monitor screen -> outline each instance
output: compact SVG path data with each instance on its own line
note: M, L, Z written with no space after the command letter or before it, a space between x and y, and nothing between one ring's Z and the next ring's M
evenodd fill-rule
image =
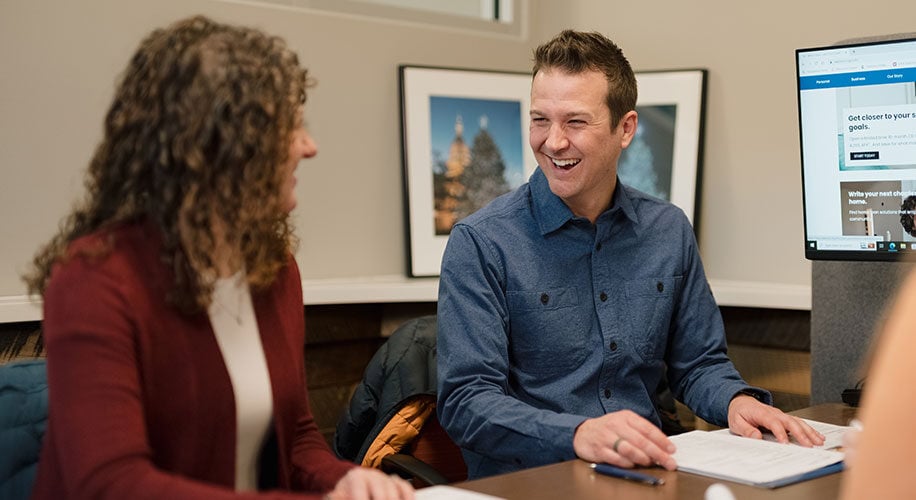
M916 208L916 56L916 38L796 50L796 62L803 193L806 258L814 260L896 260L908 254L916 255L916 228L913 221Z

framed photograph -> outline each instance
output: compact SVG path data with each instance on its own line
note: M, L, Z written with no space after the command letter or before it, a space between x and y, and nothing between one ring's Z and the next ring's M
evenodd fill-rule
M618 165L618 176L623 183L647 193L671 202L684 211L697 233L700 204L701 174L705 112L706 70L700 69L641 72L636 73L639 94L637 104L638 122L637 133L629 147L622 152Z
M411 277L438 276L442 257L451 227L459 220L480 208L496 197L523 185L537 166L528 144L528 120L531 74L436 67L401 65L400 70L401 127L407 226L408 272ZM673 203L684 211L696 230L698 226L700 180L705 111L706 69L636 72L640 96L636 105L639 116L637 135L620 157L618 175L623 183Z
M528 144L528 123L531 77L529 73L496 72L465 69L401 65L400 69L400 86L403 164L408 235L408 268L410 277L438 276L441 260L450 231L455 222L472 213L500 195L513 190L525 182L537 166Z

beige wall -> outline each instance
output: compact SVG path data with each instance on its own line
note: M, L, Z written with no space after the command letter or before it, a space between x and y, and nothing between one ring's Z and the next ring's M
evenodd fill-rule
M149 30L190 14L203 13L223 21L255 25L286 38L318 82L306 106L306 119L319 147L319 156L300 165L297 188L300 202L295 215L301 246L298 254L304 279L405 274L406 267L401 165L398 87L398 64L414 64L508 70L528 70L530 55L528 39L459 29L448 29L259 4L210 0L170 0L126 1L118 0L54 1L0 0L0 142L0 263L0 298L25 294L18 277L41 241L48 239L81 190L82 173L101 134L101 125L118 74L141 39Z
M320 148L319 157L300 166L296 220L302 241L298 256L306 279L405 274L406 270L402 197L397 66L403 63L520 71L529 70L532 47L565 27L601 30L620 44L637 70L703 67L709 70L706 149L702 197L700 248L711 280L809 287L811 265L803 258L798 138L794 73L794 48L832 43L843 38L911 30L916 4L886 0L868 2L772 2L763 6L720 0L685 2L608 2L604 0L532 0L529 7L531 28L520 37L493 35L250 3L200 0L42 2L22 0L0 0L0 209L0 299L25 293L17 278L39 243L47 239L81 190L82 172L100 135L100 127L116 76L145 32L184 16L200 12L224 21L257 25L286 38L319 81L307 108L307 119Z
M570 2L539 1L538 16L533 19L532 39L545 39L562 27L603 31L620 45L636 70L701 67L709 70L704 169L699 243L706 270L716 290L715 280L811 286L810 262L804 259L801 187L794 49L830 44L846 38L912 31L916 3L882 0L866 2L812 0L753 3L718 0L698 0L683 2L610 2L603 0L578 0Z

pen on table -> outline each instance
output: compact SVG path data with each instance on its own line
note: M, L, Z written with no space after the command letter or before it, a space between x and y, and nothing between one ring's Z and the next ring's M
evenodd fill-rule
M626 469L616 467L611 465L593 463L589 466L598 473L609 476L638 482L655 486L664 484L664 480L660 478Z

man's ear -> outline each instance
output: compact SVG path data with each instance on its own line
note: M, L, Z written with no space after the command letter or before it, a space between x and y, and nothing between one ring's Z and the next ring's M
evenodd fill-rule
M621 144L621 148L627 148L634 137L636 132L638 121L638 116L636 110L631 110L624 115L618 124L618 127L622 129Z

